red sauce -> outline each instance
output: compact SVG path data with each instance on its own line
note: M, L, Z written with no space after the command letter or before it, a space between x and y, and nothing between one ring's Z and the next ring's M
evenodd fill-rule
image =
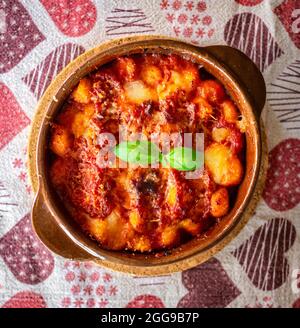
M51 130L50 147L54 157L50 172L52 183L68 210L85 232L98 241L101 247L116 250L128 250L146 252L172 248L189 239L202 234L230 210L229 194L242 180L243 170L241 157L244 149L243 133L238 122L239 112L222 85L212 77L203 80L202 68L192 62L175 55L144 54L119 58L93 72L81 80L68 99L56 118ZM201 132L205 133L205 167L197 179L187 179L185 173L168 167L148 168L100 168L97 161L99 151L108 144L104 137L99 137L102 132L111 132L119 143L118 131L121 124L131 133L141 132L148 137L153 133L192 133Z

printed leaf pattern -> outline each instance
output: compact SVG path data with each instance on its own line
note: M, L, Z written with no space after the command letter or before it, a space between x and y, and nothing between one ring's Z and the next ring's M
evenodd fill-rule
M268 95L268 100L273 110L276 114L280 122L289 130L300 130L300 60L297 60L291 64L277 77L275 81L271 83L269 88Z
M10 201L10 194L3 184L4 183L0 181L0 219L2 219L7 212L9 212L10 209L15 206L19 206L17 204Z
M210 260L194 268L182 273L182 282L188 291L188 294L183 297L178 303L177 307L181 308L192 308L194 307L199 308L206 307L204 308L212 307L216 308L225 307L231 303L235 298L239 296L241 292L239 290L234 284L229 277L219 261L212 257Z
M284 27L288 33L291 39L294 43L296 47L300 49L300 1L298 0L285 0L278 6L274 9L274 13L277 15Z
M67 36L76 37L81 36L89 32L94 26L96 21L97 15L96 7L91 1L87 0L62 0L58 1L48 0L40 0L40 1L46 9L48 13L57 27L63 34Z
M42 282L52 273L54 266L54 259L52 255L41 243L37 238L32 229L29 215L27 215L22 219L7 233L0 239L0 254L3 258L4 262L14 275L20 282L32 285Z
M10 89L7 86L0 82L0 150L5 146L20 132L30 123L30 120L24 112L18 103Z
M163 308L165 307L162 301L159 297L152 295L142 295L135 297L133 300L128 303L126 307L129 308Z
M38 100L42 95L48 86L57 74L71 61L84 52L84 48L76 44L68 43L58 47L53 51L34 69L22 78L23 82L28 86Z
M257 16L251 13L242 13L234 16L226 23L224 31L224 38L227 44L240 50L250 57L254 61L261 71L263 71L279 57L284 53L275 40L262 20Z
M300 139L286 139L280 143L269 152L269 167L267 173L266 184L263 193L263 197L269 207L277 211L285 211L294 208L300 201Z
M147 18L142 9L130 9L114 8L111 13L105 20L106 24L105 26L106 34L110 36L122 35L129 34L140 33L138 34L149 32L153 32L155 31L150 22L148 22Z
M258 228L254 234L232 253L233 255L238 261L255 287L264 291L274 290L283 285L289 274L289 266L288 261L285 256L286 252L291 248L294 243L296 236L296 229L290 221L282 218L276 218L270 220L259 228Z
M0 55L0 73L6 73L19 63L26 55L42 41L45 39L44 35L40 32L32 20L30 16L22 4L17 0L4 0L0 2Z
M251 6L249 7L255 6L259 4L265 0L234 0L238 3L244 6Z
M47 307L44 299L41 295L34 292L27 291L23 291L16 294L1 307L4 308L43 308Z

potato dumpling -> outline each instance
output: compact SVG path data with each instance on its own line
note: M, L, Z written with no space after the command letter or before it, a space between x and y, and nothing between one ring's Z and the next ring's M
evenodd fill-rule
M141 76L144 82L149 85L151 86L155 86L162 81L162 73L160 69L156 66L152 65L147 65L149 66L144 66L141 72Z
M136 236L130 244L134 244L132 245L132 249L135 251L144 252L151 251L151 244L149 238L148 238L145 236Z
M106 220L94 219L87 219L83 225L83 229L87 231L95 238L103 243L106 242L106 241L108 237L107 232L107 228L108 224Z
M221 188L212 194L211 201L211 214L215 217L219 217L223 216L228 213L229 207L229 199L228 192L226 188Z
M93 103L85 105L82 111L79 111L75 114L74 115L71 129L75 137L78 138L83 135L84 135L86 131L90 125L90 119L94 113L94 104Z
M237 109L232 100L228 99L224 101L220 104L220 105L222 112L226 121L230 123L235 123L238 119L238 113Z
M136 65L133 59L131 58L123 57L121 57L117 59L117 70L120 77L125 79L126 81L130 81L134 78L136 70Z
M168 204L170 207L174 207L176 203L177 199L177 190L176 185L173 184L168 187L168 188L166 200Z
M180 222L179 227L183 229L192 235L197 235L200 231L201 227L202 226L198 223L193 222L191 219L185 219Z
M161 243L163 246L164 247L168 247L168 246L176 244L179 238L179 232L177 226L168 226L164 228L161 234Z
M64 159L60 157L58 157L53 163L50 169L50 174L51 180L53 183L53 184L57 186L58 185L63 184L65 183L66 171L66 163Z
M216 104L220 103L225 97L225 92L223 86L218 82L214 80L206 80L202 82L201 81L201 85L199 89L200 93L200 96L206 99L209 103Z
M195 69L189 68L191 69L185 69L179 72L177 71L171 71L171 79L170 77L169 83L174 84L179 88L184 90L188 92L192 90L194 82L198 77L198 73L196 69Z
M190 69L185 69L179 72L180 71L173 70L170 72L170 76L167 80L163 80L161 84L159 85L157 89L159 97L159 99L164 99L169 96L173 94L179 90L184 90L182 91L188 92L192 91L196 81L199 77L198 71L194 68L188 68Z
M67 129L59 125L55 125L53 129L53 130L50 142L50 148L53 152L59 156L63 156L69 151L72 144L72 137Z
M129 82L124 85L124 86L126 97L128 100L134 103L139 104L143 103L144 101L151 100L156 100L156 96L155 92L146 86L140 79L136 81Z
M196 112L198 116L202 119L206 119L210 117L213 113L213 108L209 103L207 100L202 97L198 96L199 97L194 98L192 102L196 104Z
M213 140L220 143L221 142L226 140L230 135L230 130L227 128L222 127L218 128L214 127L212 131L212 136Z
M129 221L135 231L141 232L143 227L143 220L138 211L136 210L132 210L129 214Z
M223 186L231 186L239 184L242 178L243 171L241 162L237 156L233 154L230 148L222 144L212 143L205 151L204 159L206 167L212 175L214 182Z
M92 85L91 81L87 78L82 78L79 83L77 87L73 92L72 95L74 100L79 103L86 104L90 102L91 96L90 91L92 87Z
M104 247L114 250L122 249L126 247L127 240L131 237L132 231L129 224L125 219L121 217L119 211L116 209L110 213L110 215L103 220L97 219L89 219L85 225L84 228L88 230L91 234L91 235L99 240Z
M181 72L184 77L185 86L185 90L189 91L194 88L195 84L195 82L198 82L199 80L199 73L197 68L193 66L192 66L185 69Z

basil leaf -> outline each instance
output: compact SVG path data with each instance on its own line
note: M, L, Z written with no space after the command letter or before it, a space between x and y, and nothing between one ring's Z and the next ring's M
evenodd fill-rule
M126 162L143 165L148 165L152 163L158 162L160 157L160 153L159 149L155 144L150 142L146 140L138 140L134 141L126 141L122 142L115 147L114 147L113 151L117 157Z
M191 171L199 168L203 165L204 161L204 157L202 152L197 151L191 148L183 147L177 147L173 149L166 155L165 156L165 160L168 162L171 167L177 170L184 171Z

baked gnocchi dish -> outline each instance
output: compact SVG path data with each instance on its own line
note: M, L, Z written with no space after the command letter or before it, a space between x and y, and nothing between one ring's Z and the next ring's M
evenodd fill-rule
M246 127L237 106L227 93L222 84L197 64L174 54L167 55L150 53L122 56L99 68L80 80L51 124L49 140L50 168L49 172L52 185L70 215L92 239L96 240L102 248L119 251L148 252L157 252L173 248L191 239L203 236L227 214L233 206L237 189L243 178L245 145L244 136ZM119 143L119 127L126 127L128 134L141 133L150 138L151 134L192 133L204 133L204 164L197 179L187 179L186 172L158 163L157 167L103 167L98 164L99 153L108 141L100 138L102 133L111 133Z

